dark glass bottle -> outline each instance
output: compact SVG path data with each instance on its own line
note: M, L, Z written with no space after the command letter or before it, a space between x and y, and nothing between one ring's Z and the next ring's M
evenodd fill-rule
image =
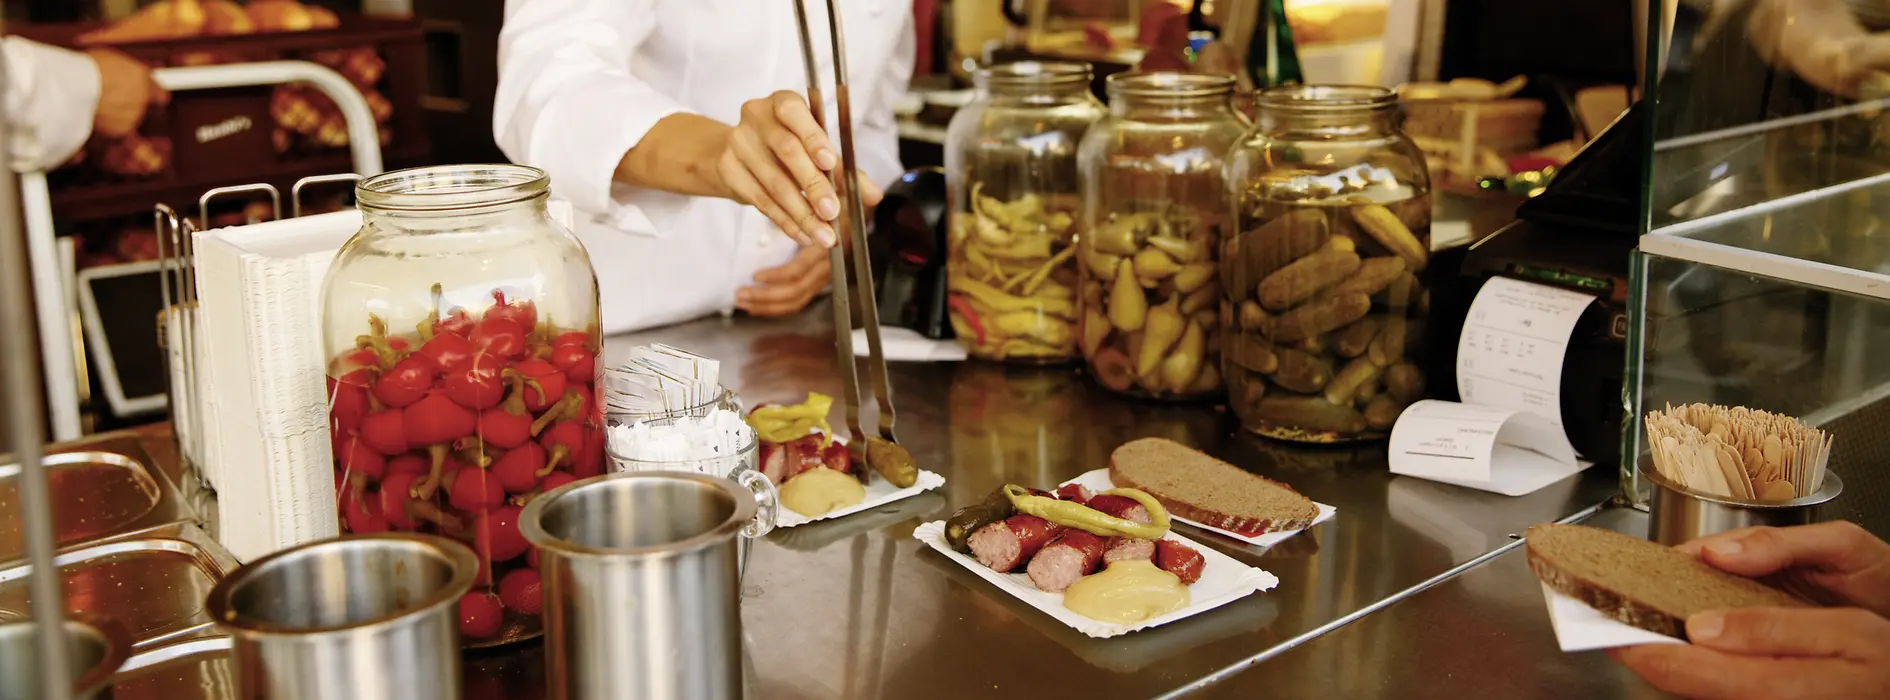
M1255 89L1262 89L1282 85L1303 83L1304 79L1290 27L1287 22L1284 0L1263 0L1258 4L1260 16L1256 19L1254 34L1248 46L1246 67Z

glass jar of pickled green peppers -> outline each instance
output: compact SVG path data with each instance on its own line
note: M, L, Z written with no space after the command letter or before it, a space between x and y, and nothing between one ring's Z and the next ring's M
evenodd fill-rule
M1420 149L1397 128L1398 104L1393 91L1375 87L1303 85L1267 89L1256 98L1256 127L1227 155L1227 184L1239 233L1224 241L1220 261L1227 304L1222 355L1230 406L1245 428L1269 437L1306 442L1334 442L1383 436L1406 406L1425 395L1418 364L1429 294L1423 281L1430 253L1430 186Z
M1223 299L1218 262L1224 227L1231 214L1223 177L1223 156L1247 127L1229 103L1236 80L1231 76L1154 73L1113 75L1107 80L1111 114L1088 132L1079 150L1084 210L1078 253L1081 273L1079 343L1090 373L1100 384L1116 392L1147 397L1176 399L1218 396L1223 387L1219 356Z
M1078 354L1078 311L1075 237L1080 210L1077 147L1084 134L1104 113L1103 105L1090 94L1090 69L1086 64L1021 62L987 67L976 74L978 97L954 116L948 130L945 160L953 205L948 249L948 313L958 340L974 358L1025 364L1049 364L1069 361Z

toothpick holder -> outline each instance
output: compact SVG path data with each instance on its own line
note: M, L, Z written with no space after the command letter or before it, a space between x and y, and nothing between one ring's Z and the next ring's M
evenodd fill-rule
M1807 496L1776 503L1761 503L1712 495L1678 485L1658 473L1648 456L1642 456L1639 465L1640 478L1653 486L1649 539L1671 547L1704 536L1746 527L1759 526L1782 527L1814 523L1817 508L1835 499L1843 491L1843 482L1836 472L1827 470L1820 490Z

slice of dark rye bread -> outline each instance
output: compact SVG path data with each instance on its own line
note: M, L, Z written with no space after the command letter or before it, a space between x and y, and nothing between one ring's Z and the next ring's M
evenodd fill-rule
M1807 607L1810 603L1761 583L1714 569L1695 557L1668 546L1605 529L1569 524L1543 524L1530 527L1526 534L1527 563L1536 576L1550 588L1583 602L1613 619L1646 630L1686 640L1685 619L1705 610L1756 607Z
M1176 442L1159 438L1143 438L1124 444L1112 453L1110 476L1115 486L1143 490L1158 500L1171 514L1221 529L1250 533L1297 530L1308 527L1318 515L1318 506L1286 485L1245 471Z

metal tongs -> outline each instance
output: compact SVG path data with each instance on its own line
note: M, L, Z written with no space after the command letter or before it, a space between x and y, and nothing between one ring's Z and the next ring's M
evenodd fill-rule
M843 384L842 400L850 436L849 451L858 463L873 464L867 459L869 448L895 450L908 463L912 457L896 443L894 431L895 415L883 350L868 249L866 244L864 207L858 196L859 174L855 155L843 34L836 0L824 0L830 38L841 168L829 175L844 213L838 224L842 244L830 248L836 357ZM816 51L813 42L808 9L809 0L793 0L807 82L807 102L816 121L825 129L827 125ZM859 307L869 352L867 364L879 410L877 437L869 436L862 427L860 413L861 389L853 348L851 307ZM851 248L852 266L847 261L848 242ZM849 270L855 283L849 282Z

